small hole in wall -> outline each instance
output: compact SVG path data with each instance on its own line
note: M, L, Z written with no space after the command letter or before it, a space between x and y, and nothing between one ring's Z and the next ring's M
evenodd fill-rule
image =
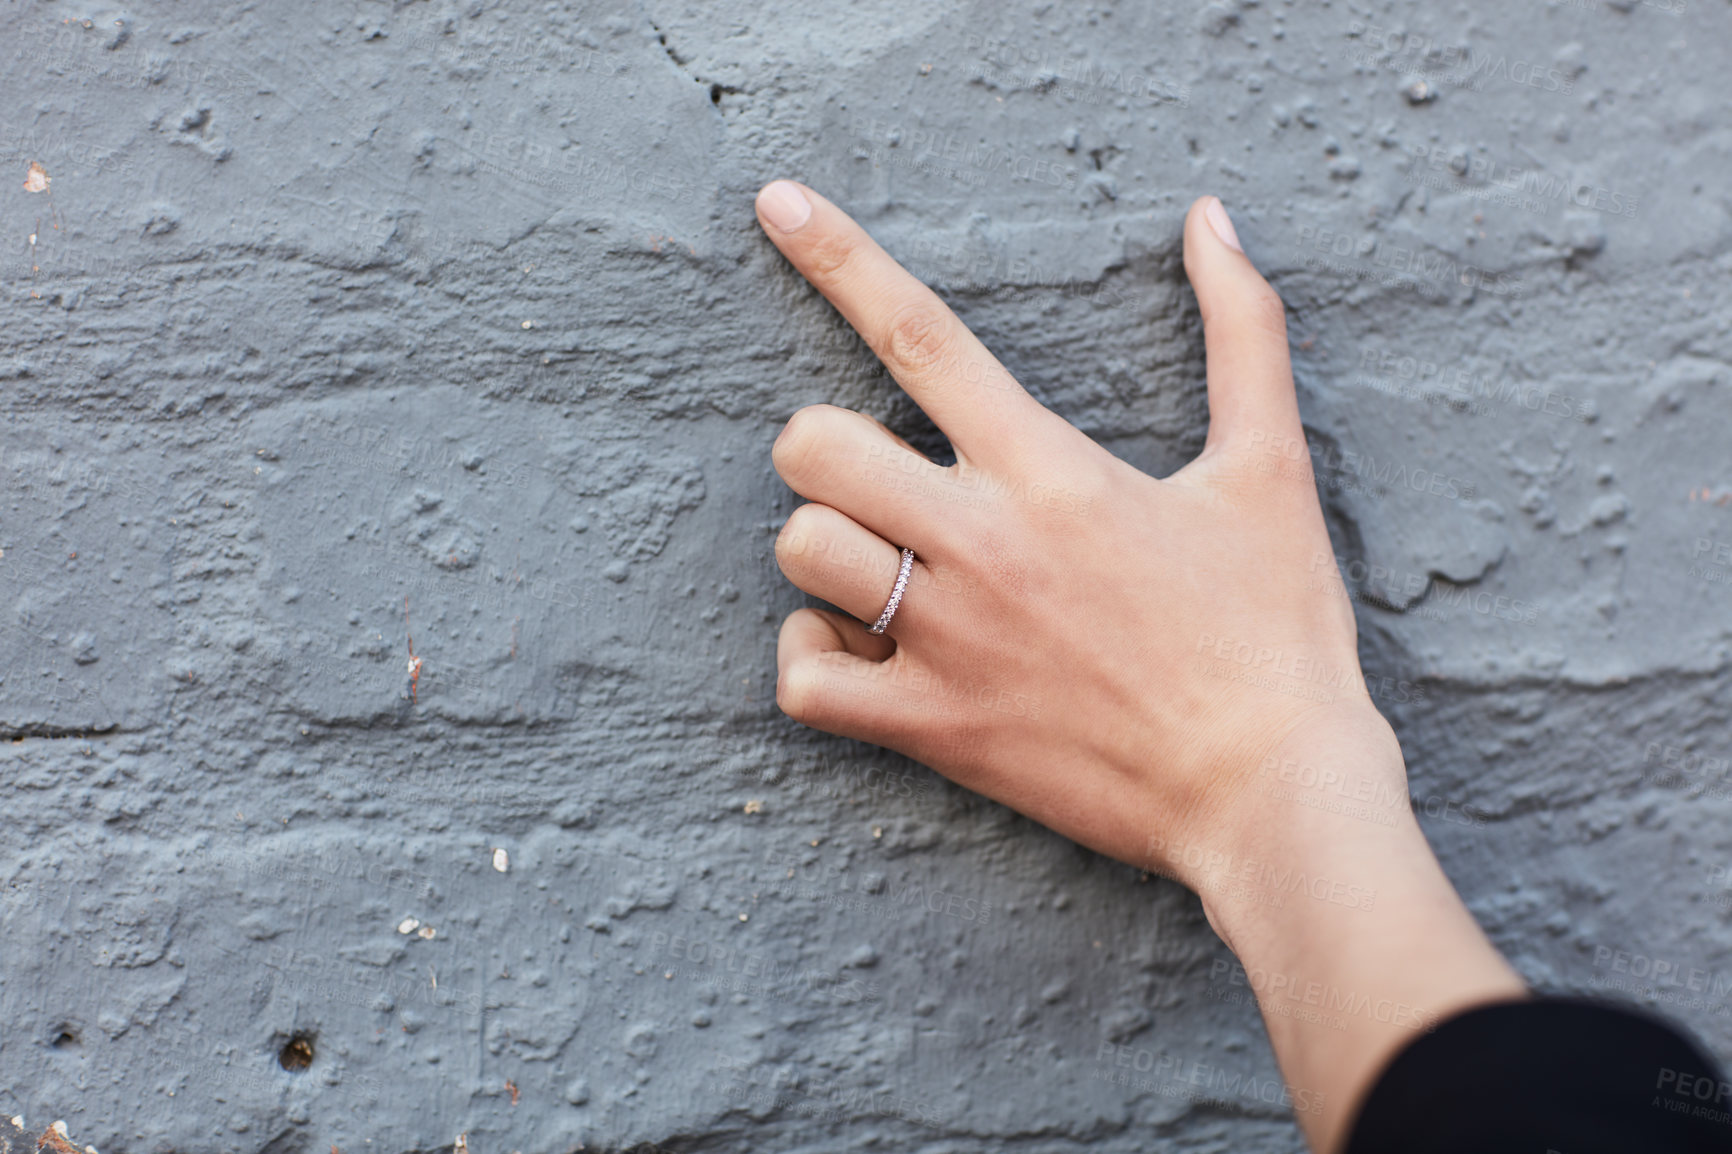
M710 87L710 97L712 104L719 105L721 101L723 90L719 83L713 83Z
M283 1069L293 1072L300 1072L305 1070L312 1064L315 1054L312 1036L305 1034L296 1034L282 1048L279 1054L279 1063Z
M63 1023L54 1030L50 1044L53 1049L65 1049L78 1046L81 1042L81 1036L77 1026L70 1023Z

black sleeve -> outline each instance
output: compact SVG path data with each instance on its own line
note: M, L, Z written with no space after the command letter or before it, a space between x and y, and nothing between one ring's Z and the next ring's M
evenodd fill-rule
M1367 1095L1352 1130L1345 1154L1681 1154L1732 1152L1732 1088L1709 1057L1675 1028L1651 1015L1628 1008L1580 999L1537 997L1531 1000L1488 1005L1461 1013L1406 1046L1388 1065Z

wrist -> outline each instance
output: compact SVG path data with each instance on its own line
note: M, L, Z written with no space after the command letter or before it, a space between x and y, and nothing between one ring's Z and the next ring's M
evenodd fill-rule
M1336 1150L1364 1091L1395 1052L1455 1013L1475 1004L1524 996L1524 986L1479 930L1434 856L1411 810L1399 744L1383 718L1369 715L1322 719L1294 730L1270 752L1213 828L1220 857L1194 881L1210 923L1239 960L1238 980L1252 991L1289 1082L1320 1108L1299 1118L1317 1150Z
M1175 877L1198 893L1212 925L1230 945L1232 924L1261 918L1298 900L1369 912L1376 904L1379 862L1431 854L1412 814L1399 742L1385 719L1369 707L1319 713L1303 720L1241 772L1237 789L1192 823L1195 834L1168 849Z

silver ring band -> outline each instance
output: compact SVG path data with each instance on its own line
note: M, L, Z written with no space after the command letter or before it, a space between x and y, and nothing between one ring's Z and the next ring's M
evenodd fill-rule
M897 611L905 592L911 573L915 555L911 548L902 547L899 571L887 604L875 623L868 628L871 634L883 634Z

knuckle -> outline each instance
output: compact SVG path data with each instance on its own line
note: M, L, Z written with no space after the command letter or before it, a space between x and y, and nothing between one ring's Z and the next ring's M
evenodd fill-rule
M859 239L845 231L835 231L814 238L806 252L804 264L808 275L820 279L831 280L841 278L857 260L861 250Z
M888 326L882 343L883 355L892 366L916 371L927 370L945 363L955 347L955 321L945 308L932 302L922 302L902 308Z
M1285 340L1286 336L1286 320L1284 304L1276 291L1265 283L1252 294L1245 307L1247 319L1259 329Z
M820 685L816 679L803 672L802 666L796 666L784 672L777 678L776 699L778 707L793 720L810 724L817 716L820 703Z
M776 539L774 549L779 566L786 572L790 566L808 555L818 544L819 514L817 505L807 504L797 508L789 515Z
M772 463L784 477L808 475L819 452L830 423L832 406L819 404L807 406L796 411L790 418L772 449Z
M786 716L799 720L798 705L798 693L794 686L791 674L785 671L778 676L775 691L775 699L778 707Z

